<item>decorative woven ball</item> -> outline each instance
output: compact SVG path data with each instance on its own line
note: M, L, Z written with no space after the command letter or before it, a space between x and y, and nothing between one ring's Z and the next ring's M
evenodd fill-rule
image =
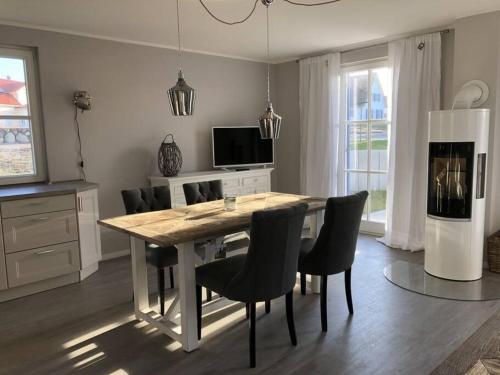
M177 176L182 166L182 154L179 148L175 142L172 134L167 134L160 146L158 153L158 167L162 174L166 177L170 177ZM172 137L170 142L166 141L168 137Z

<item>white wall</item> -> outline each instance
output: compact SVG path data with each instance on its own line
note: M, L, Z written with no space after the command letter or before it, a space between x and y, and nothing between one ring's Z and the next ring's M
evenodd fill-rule
M258 117L266 108L266 64L188 53L182 54L182 66L189 84L196 89L197 99L195 115L188 118L174 118L170 113L166 92L176 81L179 62L176 51L7 26L0 26L0 44L34 47L38 53L42 102L50 179L54 181L78 178L75 131L73 121L72 93L76 90L86 90L94 97L93 110L80 116L81 133L88 180L99 183L100 214L103 218L124 214L120 193L120 189L147 186L147 176L157 172L156 155L160 142L167 133L172 132L183 154L183 172L211 169L210 128L217 125L256 125ZM103 252L111 252L128 247L127 237L103 230Z

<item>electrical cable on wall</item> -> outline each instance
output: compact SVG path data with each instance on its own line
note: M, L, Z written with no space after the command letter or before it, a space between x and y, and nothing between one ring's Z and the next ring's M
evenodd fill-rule
M86 177L84 161L83 155L81 138L80 133L80 128L78 118L78 109L75 105L74 120L74 122L76 130L77 136L77 141L78 163L80 174L80 178L86 181Z
M82 112L91 110L92 98L86 91L75 91L72 102L75 108L74 117L74 124L76 129L77 137L77 148L78 166L80 173L80 178L86 182L86 176L84 160L82 148L82 144L80 132L80 127L78 119L78 112L79 108Z

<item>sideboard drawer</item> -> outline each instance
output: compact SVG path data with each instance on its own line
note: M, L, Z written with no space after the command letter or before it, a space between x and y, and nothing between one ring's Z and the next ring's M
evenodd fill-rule
M267 184L269 180L267 175L257 175L259 176L247 177L243 178L243 186L258 185L260 185Z
M173 186L173 191L171 191L171 197L172 195L176 196L180 195L184 196L184 192L183 185L176 185L178 186Z
M78 240L78 232L76 214L75 210L62 211L12 218L3 220L4 242L6 254L29 249L66 242Z
M78 241L44 247L15 253L6 255L6 263L9 286L14 287L47 279L78 271L80 266Z
M227 188L234 188L239 187L239 178L233 178L229 179L223 179L222 181L224 190Z
M238 188L227 188L229 189L224 189L224 195L230 197L235 196L239 196L240 194L240 189Z
M252 186L244 188L241 191L241 195L250 195L268 192L268 190L266 186L262 185L257 185L259 186Z
M72 194L63 195L46 197L41 197L1 202L1 213L3 218L15 217L28 215L32 215L40 213L60 211L74 209L75 207L75 196Z

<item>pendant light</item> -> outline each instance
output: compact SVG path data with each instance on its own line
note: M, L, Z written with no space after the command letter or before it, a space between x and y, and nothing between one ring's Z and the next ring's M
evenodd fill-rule
M186 82L183 75L182 69L179 69L178 80L174 87L168 90L168 93L171 111L174 116L190 116L194 113L195 95L195 91ZM180 60L181 48L180 26L179 7L179 0L177 0L177 25L178 47L179 60Z
M272 103L270 99L270 74L269 39L269 6L272 2L272 0L262 0L262 2L266 7L267 35L267 108L265 112L259 117L259 122L260 134L262 139L278 139L282 120L282 117L274 112Z

